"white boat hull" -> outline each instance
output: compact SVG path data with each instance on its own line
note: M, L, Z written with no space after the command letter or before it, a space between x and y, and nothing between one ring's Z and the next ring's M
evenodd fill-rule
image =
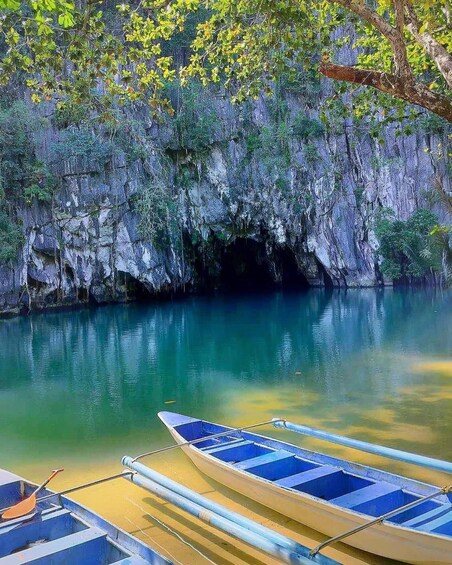
M327 503L322 500L300 492L278 486L265 479L253 476L215 458L192 446L181 448L200 471L222 484L257 502L330 537L335 536L353 528L367 523L371 518ZM352 546L377 555L417 565L452 565L452 542L444 536L423 532L384 522L347 538L344 542ZM168 428L177 443L182 444L184 440L174 428Z

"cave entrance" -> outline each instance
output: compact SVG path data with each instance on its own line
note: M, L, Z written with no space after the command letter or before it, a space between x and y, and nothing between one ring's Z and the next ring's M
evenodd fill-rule
M117 278L116 293L120 295L123 300L127 301L131 300L136 301L149 301L152 295L148 288L140 281L127 272L117 270Z
M232 243L222 248L219 258L220 270L219 274L218 289L225 291L263 291L278 288L285 288L300 289L309 287L309 283L299 269L292 251L286 247L276 247L269 257L264 243L250 239L239 238Z

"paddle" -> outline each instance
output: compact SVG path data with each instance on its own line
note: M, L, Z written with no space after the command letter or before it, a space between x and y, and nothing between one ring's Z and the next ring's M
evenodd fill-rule
M40 485L36 489L29 497L25 499L13 506L4 511L1 517L4 520L10 520L24 516L31 513L35 509L37 501L36 496L58 473L65 470L61 468L59 469L53 470L49 477Z

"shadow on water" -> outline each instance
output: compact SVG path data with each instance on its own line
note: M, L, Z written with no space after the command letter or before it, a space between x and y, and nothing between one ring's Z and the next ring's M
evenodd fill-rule
M165 518L165 523L172 522L177 522L179 527L184 526L189 532L195 532L203 537L208 538L216 547L221 546L223 542L222 538L217 536L213 528L208 528L202 523L195 523L190 519L176 511L166 504L161 502L154 498L147 497L143 501L146 505L147 511L145 518L150 524L154 524L155 520L152 515L148 513L158 511L159 514ZM190 534L184 533L184 540L194 546L217 565L233 565L241 561L246 561L248 556L246 552L237 547L233 547L229 552L230 558L226 559L211 549L206 549L205 544L197 542ZM254 559L252 565L266 565L265 561Z

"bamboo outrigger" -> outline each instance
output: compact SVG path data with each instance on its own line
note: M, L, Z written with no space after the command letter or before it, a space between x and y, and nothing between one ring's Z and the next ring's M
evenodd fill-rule
M37 499L36 494L41 490L6 471L0 471L0 507L6 519L0 525L0 565L17 565L21 563L48 562L57 565L69 565L77 563L95 563L101 565L119 563L163 565L171 562L150 548L67 497L71 493L115 479L124 478L178 507L200 520L289 565L341 565L336 561L322 555L311 555L309 548L268 528L254 522L202 496L138 462L138 458L124 457L123 464L131 469L70 488L58 493L46 491ZM26 505L30 513L24 516L19 514ZM178 448L176 444L165 449ZM142 455L150 455L160 450Z
M0 524L0 564L30 563L48 558L55 564L83 562L110 563L148 563L159 565L171 562L150 548L65 496L72 492L118 478L124 478L179 507L193 516L287 564L296 565L338 565L336 561L318 553L327 546L342 540L354 546L377 554L420 565L435 565L451 563L452 547L452 509L450 487L440 489L409 479L307 450L248 431L267 424L381 455L446 472L452 472L451 463L376 445L277 419L239 428L231 428L168 412L158 414L178 443L122 460L128 470L73 487L61 493L46 491L37 499L37 494L56 472L38 488L5 471L0 471L0 507L3 520ZM217 480L253 499L332 537L311 550L291 539L246 518L200 495L142 464L139 460L152 455L181 447L199 468Z

